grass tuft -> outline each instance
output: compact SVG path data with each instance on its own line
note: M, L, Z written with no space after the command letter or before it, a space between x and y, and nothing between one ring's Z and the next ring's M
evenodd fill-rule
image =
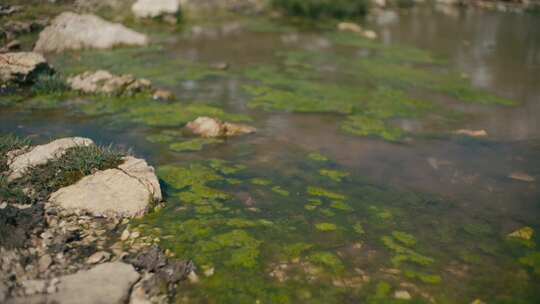
M61 158L33 168L23 177L16 182L19 184L33 185L36 195L47 195L63 187L73 184L85 176L92 174L97 171L114 168L121 164L124 153L115 150L110 147L88 146L86 147L77 147L69 149Z
M12 134L8 134L4 135L0 135L0 173L4 172L8 170L7 161L7 152L15 150L20 149L30 144L30 140L27 138L22 138Z

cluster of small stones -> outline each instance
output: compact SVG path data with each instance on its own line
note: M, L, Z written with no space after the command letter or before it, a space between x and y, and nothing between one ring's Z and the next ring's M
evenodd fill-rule
M194 265L190 262L170 259L171 254L166 255L158 246L159 239L142 236L137 230L129 231L129 218L119 215L97 216L82 210L68 210L48 201L46 197L39 197L33 205L18 205L0 201L0 209L13 208L32 210L32 215L41 220L28 231L28 239L19 248L8 248L0 243L0 303L7 301L22 303L36 299L46 302L50 300L62 303L72 303L63 301L61 288L64 280L69 281L68 275L78 274L84 276L101 264L114 265L126 269L139 279L124 284L133 284L124 292L129 293L129 303L167 303L173 293L177 284L185 278L196 278ZM82 303L108 303L107 298L79 302ZM163 293L163 286L170 292ZM96 275L97 271L93 271L91 275ZM117 301L111 299L112 303Z

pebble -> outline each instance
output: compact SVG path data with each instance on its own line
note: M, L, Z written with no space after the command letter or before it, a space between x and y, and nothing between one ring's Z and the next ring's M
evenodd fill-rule
M130 237L130 233L128 229L125 229L122 233L120 239L122 240L120 241L125 241Z
M108 261L109 260L111 255L109 252L103 251L98 251L90 256L86 261L87 264L96 264L102 262Z
M189 282L193 283L197 283L199 282L199 278L197 274L193 271L191 271L188 275L187 277L189 281Z
M513 172L513 173L509 175L509 178L520 181L527 182L535 182L536 179L532 176L526 173L522 172Z
M405 300L410 300L412 298L409 292L405 290L397 290L396 292L395 290L394 296L396 299Z
M38 268L39 272L43 272L47 271L50 266L53 262L52 258L50 255L46 254L39 259L38 264Z

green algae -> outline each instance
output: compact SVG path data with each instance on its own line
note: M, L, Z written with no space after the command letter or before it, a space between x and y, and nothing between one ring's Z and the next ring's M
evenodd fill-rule
M420 254L410 248L401 245L396 242L392 237L388 236L383 236L381 239L384 245L393 252L396 254L391 261L394 266L400 266L404 262L409 262L417 264L422 266L426 266L430 265L434 263L434 259Z
M163 179L164 181L177 189L183 189L189 186L203 185L209 182L222 180L223 178L210 168L207 167L200 164L192 164L188 166L178 166L172 165L160 166L157 171L159 178Z
M362 136L373 136L378 137L384 139L388 141L398 141L403 138L404 133L401 129L394 127L390 126L385 122L379 119L366 116L362 115L351 115L353 116L348 116L347 120L342 124L342 130L353 135Z
M532 269L535 274L539 276L540 276L540 252L535 252L527 255L519 259L519 263Z
M288 196L290 195L289 191L288 191L284 189L279 186L275 186L271 188L272 191L282 196Z
M267 179L261 178L254 178L249 181L254 185L263 186L264 186L272 184L272 181Z
M320 231L324 232L328 232L337 230L337 226L335 224L331 223L317 223L316 225L315 223L315 228Z
M422 282L428 284L439 284L443 281L439 275L435 275L418 272L410 270L407 270L403 272L405 276L412 279L417 279Z
M353 225L353 229L357 234L362 235L366 234L365 233L365 231L362 224L360 223L356 223Z
M354 209L343 201L335 201L330 204L330 206L331 208L343 211L351 211Z
M300 243L288 244L283 247L283 252L284 256L288 259L293 259L301 257L303 253L309 250L314 247L314 246L315 245L302 242L298 242Z
M174 143L169 146L169 147L172 151L179 152L186 152L199 151L201 150L207 145L222 143L223 143L223 140L218 139L202 138L198 138L196 139L189 140L187 141Z
M325 156L321 154L316 152L312 152L307 155L309 159L314 161L321 162L325 162L329 161L328 157Z
M335 170L325 169L321 169L320 171L319 169L319 174L332 180L337 182L341 182L344 178L348 177L350 174L346 172Z
M341 260L335 254L328 252L315 252L308 256L308 261L318 265L322 266L331 271L335 273L339 273L344 272L345 268Z
M320 187L308 186L307 191L308 194L312 196L320 197L324 197L333 200L345 200L346 196L341 194L330 191Z
M417 241L415 237L412 235L404 232L398 231L394 231L393 230L392 235L396 240L400 242L404 245L408 247L411 247L415 245Z
M169 135L163 134L154 134L146 136L146 140L153 143L168 143L174 140L174 137Z
M218 159L211 159L208 164L211 168L224 175L229 175L236 174L246 169L246 166L237 164L233 165L232 165L228 162L224 160Z

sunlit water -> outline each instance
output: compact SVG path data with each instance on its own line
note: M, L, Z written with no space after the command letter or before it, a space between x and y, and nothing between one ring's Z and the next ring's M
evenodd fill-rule
M182 284L177 301L193 303L354 303L362 302L391 303L395 290L407 290L417 302L468 303L478 298L489 303L539 303L540 295L538 236L527 242L509 239L506 234L528 225L540 233L540 197L538 189L540 166L540 17L476 11L413 9L394 15L387 14L369 22L385 45L411 45L448 60L448 66L467 77L475 87L520 103L515 107L461 103L444 96L420 91L413 93L472 116L458 124L459 128L485 129L490 136L482 140L448 135L435 124L409 119L397 119L393 122L412 135L397 143L374 137L355 137L340 131L343 114L292 113L248 108L251 97L242 87L250 82L239 76L246 67L278 64L277 52L304 51L327 55L320 64L320 72L332 83L348 82L334 71L341 68L337 58L363 58L363 48L344 48L334 43L327 32L275 26L277 30L256 31L240 22L229 23L221 29L192 38L180 33L159 36L161 48L112 60L85 60L83 55L71 53L50 58L58 70L69 72L98 67L150 78L156 85L173 90L181 102L212 104L229 112L247 114L259 132L191 153L170 151L168 143L150 143L146 137L164 130L175 131L178 127L159 128L124 121L116 114L89 116L65 106L58 109L1 108L0 131L30 136L38 143L62 136L77 135L91 137L101 144L115 143L145 158L159 169L168 202L166 209L137 222L143 232L161 238L161 245L176 253L178 257L196 261L202 281L198 285ZM198 175L202 168L216 177L203 189L228 194L218 198L192 190L198 185L170 180L170 176ZM206 66L219 62L229 62L230 70L209 77L181 76L186 61ZM228 160L227 166L244 165L243 169L226 171L208 162L212 158ZM507 177L514 172L524 172L538 179L534 182L517 181ZM320 174L322 170L346 174L340 182ZM329 158L319 162L307 156L315 151ZM206 277L202 272L214 268L214 273ZM185 193L203 201L189 201ZM320 194L319 187L331 192ZM253 178L265 179L258 184Z

